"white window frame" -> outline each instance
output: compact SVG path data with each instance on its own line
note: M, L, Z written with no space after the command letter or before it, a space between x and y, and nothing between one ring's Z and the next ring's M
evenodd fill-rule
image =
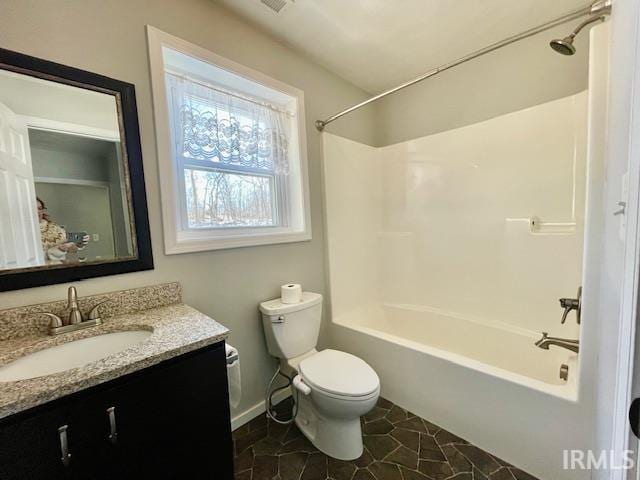
M147 31L151 76L160 182L165 252L168 255L210 250L305 241L312 240L311 226L304 99L303 91L174 36L147 25ZM183 204L179 175L184 175L183 170L178 170L174 157L171 132L170 105L166 92L163 46L223 69L266 87L283 93L295 99L297 108L290 146L292 168L299 177L301 191L286 202L288 205L278 205L278 209L287 208L290 204L299 209L297 224L293 225L257 227L253 228L231 227L204 229L184 229L181 209Z

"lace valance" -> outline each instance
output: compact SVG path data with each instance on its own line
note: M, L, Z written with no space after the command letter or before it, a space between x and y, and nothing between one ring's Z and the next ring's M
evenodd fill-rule
M286 113L206 87L169 74L167 78L174 109L180 114L174 116L174 131L178 156L200 160L208 160L219 164L231 166L235 165L277 174L288 174L289 120Z

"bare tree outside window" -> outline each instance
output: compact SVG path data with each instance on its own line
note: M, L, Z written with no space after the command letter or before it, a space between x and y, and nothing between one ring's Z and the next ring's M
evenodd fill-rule
M274 210L274 177L266 176L230 173L213 170L201 170L186 168L184 172L185 176L186 201L188 224L189 228L236 227L272 226L276 224L276 216Z

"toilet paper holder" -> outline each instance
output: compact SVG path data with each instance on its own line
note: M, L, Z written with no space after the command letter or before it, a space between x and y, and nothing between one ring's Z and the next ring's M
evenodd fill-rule
M236 351L231 351L227 357L226 355L226 363L228 367L238 360L239 356L238 352Z

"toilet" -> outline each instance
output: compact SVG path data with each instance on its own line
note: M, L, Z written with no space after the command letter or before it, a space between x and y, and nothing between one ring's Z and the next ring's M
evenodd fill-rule
M352 460L361 456L363 448L360 418L375 406L380 393L380 381L375 371L363 360L348 353L330 349L316 350L321 321L323 295L304 291L300 303L284 304L280 298L260 303L260 308L269 353L280 360L281 371L293 380L293 386L297 391L298 411L295 422L304 435L323 453L341 460Z

